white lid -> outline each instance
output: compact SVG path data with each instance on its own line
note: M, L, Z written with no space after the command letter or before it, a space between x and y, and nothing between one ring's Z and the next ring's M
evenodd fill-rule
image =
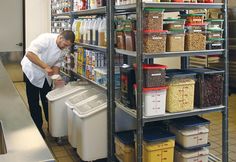
M71 97L66 101L67 105L72 106L76 106L74 105L84 100L89 98L90 97L100 93L99 91L94 88L90 89L85 89L79 93Z
M78 114L83 115L89 114L96 110L99 107L104 105L105 103L105 106L107 101L106 99L106 95L102 94L97 94L99 95L95 95L82 102L75 105L75 110Z
M206 148L202 148L201 150L195 151L197 150L192 151L186 150L180 152L178 151L179 154L181 154L181 156L187 159L196 157L208 155L209 154L209 150Z
M98 30L99 26L99 25L102 20L101 18L97 18L93 26L93 30Z
M49 92L46 96L49 101L54 101L64 97L71 94L72 93L77 92L75 91L80 91L84 90L84 87L78 86L77 85L68 83L66 86L59 88L53 90Z
M190 128L187 129L179 130L183 135L187 136L199 134L204 133L208 133L209 131L209 129L204 126L198 126L200 127L195 127L188 129Z

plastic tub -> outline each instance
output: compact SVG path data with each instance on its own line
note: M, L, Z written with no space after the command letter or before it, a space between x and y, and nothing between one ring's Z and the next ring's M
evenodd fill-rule
M186 23L196 24L200 24L204 22L204 18L205 14L185 14L180 16L182 17L180 18L185 18L186 19Z
M162 30L163 28L163 23L164 9L150 8L145 8L144 11L144 20L143 25L144 23L144 29L147 30Z
M49 92L46 96L48 100L49 110L48 108L49 118L49 131L52 137L60 137L67 136L68 134L67 114L67 109L65 103L66 100L70 97L74 95L79 92L84 91L84 87L76 86L72 84L68 83L67 85L61 88L55 89Z
M68 123L68 140L72 147L76 148L77 146L77 141L76 134L77 132L75 122L75 114L73 112L74 107L75 109L75 105L84 100L85 100L90 97L94 95L99 94L99 91L93 88L94 89L89 89L92 87L90 86L86 86L84 90L79 93L78 93L74 96L70 97L65 103L67 107Z
M124 64L120 69L120 90L121 102L125 105L130 108L135 108L135 98L133 89L133 85L134 85L136 80L135 79L135 73L134 68L129 66L129 65Z
M161 115L165 114L166 100L166 95L167 87L157 87L153 88L143 88L143 115L146 116L154 116ZM136 98L136 102L137 100L137 87L135 84L134 88L135 86Z
M208 162L209 150L206 148L200 148L202 149L192 150L193 151L187 150L175 149L175 157L174 155L175 162L196 162L194 161L199 162Z
M167 40L166 49L167 52L173 52L184 51L185 38L185 34L184 30L179 30L181 31L175 30L177 31L170 31L167 36Z
M169 19L164 19L164 30L184 30L185 24L185 19L179 19L171 18L167 18Z
M184 26L186 26L187 32L193 33L194 32L202 32L206 30L207 28L207 23L197 23L199 24L192 23L188 23Z
M85 161L93 161L99 159L106 158L107 156L107 111L106 96L104 95L98 94L100 95L93 96L76 105L74 110L73 111L73 112L76 116L77 138L77 153L82 160Z
M116 155L118 158L120 162L134 162L135 160L134 143L134 133L131 131L128 131L124 132L120 132L115 135L115 151Z
M165 76L166 74L165 70L167 67L168 66L157 64L143 64L143 87L146 88L156 87L165 86ZM134 66L136 70L137 66L136 63Z
M147 53L158 53L165 52L166 50L166 37L167 31L163 30L146 30L144 31L143 42L143 52Z
M197 78L195 88L195 97L194 102L196 107L203 108L213 106L221 105L223 102L223 90L224 78L223 73L225 72L221 70L209 69L189 69L191 70L196 73L197 73Z
M192 117L188 117L177 119L172 120L172 124L170 126L170 131L174 134L176 135L176 143L186 149L187 149L199 146L206 145L208 142L208 135L209 131L207 127L208 126L210 122L207 120L198 116L194 116Z
M207 44L207 49L223 49L224 40L226 39L220 38L210 38L212 39L208 39Z
M222 19L207 19L206 21L208 24L208 28L218 28L222 29L223 28L223 24L224 20Z
M197 0L199 4L200 3L214 3L214 0Z
M125 29L127 30L124 30L125 36L125 49L131 51L135 51L136 50L135 45L135 36L133 31L129 29Z
M207 39L216 38L222 38L223 34L223 31L225 30L218 28L209 28L208 27L207 32L208 30Z
M124 31L122 30L116 30L116 45L118 49L126 49L125 42L125 38Z
M146 162L173 162L174 158L174 151L175 141L175 137L172 133L159 129L157 129L153 128L155 129L150 129L144 130L143 141L144 139L143 146L143 160Z
M193 110L194 102L194 95L195 75L197 74L193 73L179 70L167 70L168 81L167 85L168 85L166 109L169 112L179 112Z

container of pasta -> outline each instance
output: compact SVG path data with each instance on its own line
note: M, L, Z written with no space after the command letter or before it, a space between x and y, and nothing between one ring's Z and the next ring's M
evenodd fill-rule
M184 71L185 70L172 69L171 70L167 70L167 74L166 72L168 78L167 81L168 88L167 92L166 109L169 112L179 112L193 110L194 106L194 97L195 79L196 73Z
M144 23L143 21L144 29L147 30L162 30L163 28L163 23L164 9L150 8L145 8L144 11Z
M170 31L167 35L166 51L169 52L171 52L184 51L185 37L185 31L183 30L174 30Z

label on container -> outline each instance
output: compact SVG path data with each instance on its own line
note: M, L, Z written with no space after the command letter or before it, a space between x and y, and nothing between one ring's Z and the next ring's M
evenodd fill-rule
M179 36L175 36L177 37L174 37L174 39L181 39L183 38Z
M182 25L175 25L173 26L177 28L182 27Z
M162 37L156 36L152 36L152 39L155 40L162 40L164 38Z
M161 76L161 73L157 73L155 74L151 74L151 76Z
M220 37L220 34L213 34L213 37Z
M191 21L202 21L202 19L198 19L196 18Z
M196 30L193 30L193 32L202 32L202 30L198 30L200 29Z
M217 43L213 44L211 45L213 46L221 46L223 44Z
M151 18L156 19L160 18L158 17L160 16L154 16Z

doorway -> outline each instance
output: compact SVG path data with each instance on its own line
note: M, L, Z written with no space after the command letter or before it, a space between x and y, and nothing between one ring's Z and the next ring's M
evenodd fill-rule
M5 67L9 75L13 82L19 82L23 81L23 71L22 73L20 62L23 57L25 49L25 18L24 14L25 8L25 0L4 0L1 2L0 9L0 20L1 24L0 31L0 59Z

